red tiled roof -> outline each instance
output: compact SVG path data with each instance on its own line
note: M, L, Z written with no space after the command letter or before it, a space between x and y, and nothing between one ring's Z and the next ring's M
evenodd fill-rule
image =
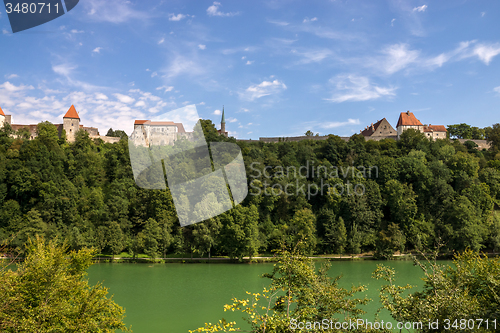
M406 111L408 112L402 112L400 115L396 128L400 126L423 126L423 124L416 118L412 112Z
M168 126L175 125L174 122L170 121L166 121L162 122L151 122L150 125L153 126Z
M144 125L144 124L152 126L176 126L178 130L178 133L184 133L186 132L184 128L182 123L175 123L171 121L157 122L153 122L149 120L135 120L134 125Z
M0 106L0 115L6 116L5 115L2 109L1 108Z
M447 132L447 131L444 125L427 125L429 126L424 126L424 132Z
M186 132L184 128L182 123L175 123L175 125L176 125L178 129L178 133L184 133Z
M75 105L71 105L71 106L63 118L67 118L80 119L78 114L74 106Z

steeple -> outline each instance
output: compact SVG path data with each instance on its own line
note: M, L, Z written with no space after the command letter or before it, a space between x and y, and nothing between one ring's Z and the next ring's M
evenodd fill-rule
M224 107L223 105L222 115L221 124L221 128L219 132L221 136L222 135L227 136L227 134L225 128L225 118L224 111Z

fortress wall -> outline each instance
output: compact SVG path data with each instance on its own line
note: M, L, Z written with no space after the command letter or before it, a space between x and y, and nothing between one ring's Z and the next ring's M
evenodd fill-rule
M479 140L463 139L459 139L457 140L463 144L467 141L472 141L478 145L477 149L481 150L484 149L488 149L492 146L485 140Z
M386 136L375 136L365 137L366 142L367 141L371 140L375 141L379 141L387 138L397 140L397 135L388 135Z
M101 138L104 142L109 143L116 143L120 141L120 138L118 137L112 137L104 136L100 136L100 140Z

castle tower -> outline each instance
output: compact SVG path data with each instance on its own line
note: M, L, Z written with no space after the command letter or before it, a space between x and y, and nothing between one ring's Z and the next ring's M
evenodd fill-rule
M222 113L221 126L221 133L225 133L225 120L224 109L224 105L223 107Z
M66 134L66 138L68 142L74 142L75 140L75 133L79 130L80 120L79 116L73 104L71 106L63 118L63 129L65 130Z

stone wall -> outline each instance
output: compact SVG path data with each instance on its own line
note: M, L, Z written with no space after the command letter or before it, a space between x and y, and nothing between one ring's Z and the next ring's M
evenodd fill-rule
M101 138L104 142L109 143L116 143L120 141L120 138L118 137L101 136L100 136L100 140Z
M490 148L490 144L485 140L480 140L462 139L458 139L458 141L462 143L462 144L467 141L472 141L478 145L477 149L481 150L484 149L488 149Z

